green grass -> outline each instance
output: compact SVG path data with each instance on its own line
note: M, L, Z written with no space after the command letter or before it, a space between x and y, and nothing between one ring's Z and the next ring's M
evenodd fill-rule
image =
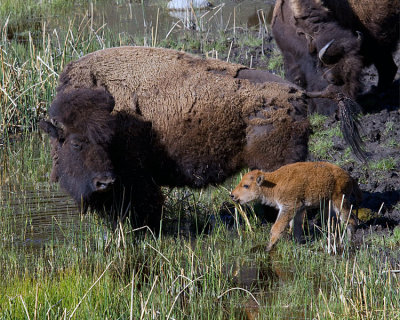
M345 165L347 163L357 161L354 156L352 152L350 147L347 147L342 151L338 154L334 149L334 144L333 139L338 138L343 139L343 135L340 129L340 123L338 122L332 127L326 129L325 124L330 119L326 116L314 113L309 118L312 130L309 142L309 150L312 155L318 160L323 161L329 161L341 166ZM336 159L334 156L335 152L337 157Z
M393 170L395 169L397 164L397 160L391 157L374 162L370 163L369 164L372 170L387 171Z
M1 192L0 215L0 319L46 318L103 319L147 319L152 317L178 319L241 319L251 311L261 319L301 318L312 319L395 319L400 316L400 280L393 271L399 254L399 228L384 238L372 235L361 247L354 248L347 239L337 242L329 235L327 227L323 226L322 234L314 240L302 245L295 243L289 235L279 241L275 251L268 254L262 250L254 253L252 248L268 241L271 224L261 225L253 213L249 217L251 230L244 225L230 228L219 222L210 234L204 227L211 215L217 216L222 203L229 200L229 192L240 180L239 174L222 186L195 191L188 189L165 189L166 202L161 234L154 235L149 232L134 231L127 221L113 231L93 213L81 217L73 207L65 214L76 218L66 219L49 209L49 203L39 201L38 211L46 213L40 223L34 221L37 214L30 203L31 198L22 196L19 207L12 206L7 195L14 192L11 187L7 193ZM8 185L33 183L35 189L47 193L56 192L56 186L42 190L50 162L48 141L33 136L9 143L8 158L2 160L7 170L2 169ZM47 224L50 231L38 244L28 240Z
M281 53L278 49L274 50L273 50L269 58L268 63L268 70L270 70L282 77L284 78L284 72L283 57Z
M311 124L313 129L313 133L310 138L309 143L309 150L317 159L322 160L331 160L334 158L330 155L331 149L332 151L334 145L333 138L342 136L339 124L331 128L326 129L321 127L322 117L321 120L318 116L314 116L311 121Z
M396 250L400 245L400 228L398 225L395 229L394 227L393 233L388 237L384 236L383 238L381 235L376 235L372 236L369 240L369 242L377 246L383 247L392 250Z

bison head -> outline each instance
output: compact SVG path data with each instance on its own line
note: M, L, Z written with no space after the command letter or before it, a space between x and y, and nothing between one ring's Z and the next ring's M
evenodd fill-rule
M115 179L114 169L110 157L110 144L115 132L115 117L111 115L114 105L114 101L111 95L102 89L86 89L82 88L58 93L49 110L50 119L40 121L40 128L48 134L51 140L53 160L52 180L59 181L61 185L75 200L85 210L99 198L99 194L105 195L106 192L111 190Z
M336 20L330 11L325 7L321 1L311 0L291 0L290 3L294 18L297 35L304 37L310 55L318 57L319 64L318 68L325 80L329 83L336 86L339 91L352 98L356 96L359 90L360 84L359 78L363 65L363 61L360 54L362 39L360 32L355 33L342 27Z
M362 59L359 54L360 50L361 42L357 37L346 31L346 35L336 35L339 39L332 38L327 39L326 35L317 38L318 57L319 59L324 78L331 84L340 87L347 96L354 98L358 93L360 85L359 75L360 75L362 67Z

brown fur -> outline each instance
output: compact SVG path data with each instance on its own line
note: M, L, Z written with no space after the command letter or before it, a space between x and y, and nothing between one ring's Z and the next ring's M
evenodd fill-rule
M272 206L280 210L276 221L272 227L270 241L267 250L271 250L290 222L294 219L294 232L297 239L302 233L301 226L306 208L318 208L324 203L328 204L328 200L332 200L333 209L344 223L348 222L348 230L350 234L357 225L356 219L352 215L348 216L351 210L349 199L350 195L354 195L357 201L361 201L362 194L356 182L346 171L335 165L325 162L300 162L284 166L273 172L265 172L258 170L252 171L244 175L241 181L231 194L233 200L241 203L245 203L255 200L259 200L264 204ZM342 201L344 195L342 210L340 210Z
M253 85L247 80L235 80L236 75L244 66L231 64L212 59L204 60L194 56L172 50L134 47L122 47L103 50L90 54L67 66L60 78L59 92L67 92L73 88L85 87L90 88L104 87L115 99L114 113L123 110L147 120L151 121L153 130L157 133L161 143L168 146L168 154L177 161L193 163L205 158L209 161L221 162L220 157L229 153L233 150L237 150L237 155L233 159L225 159L223 166L235 167L237 162L244 158L237 141L245 143L244 127L255 127L246 119L259 117L263 122L275 123L271 133L262 138L268 140L270 135L284 135L293 122L293 118L288 113L296 103L306 112L306 107L299 91L295 89L290 90L290 86L273 82L267 82L261 85ZM270 143L268 158L264 160L263 168L277 168L284 162L292 162L282 158L283 152L288 147L281 144ZM265 115L253 116L270 106L277 106L278 112L268 112L269 119L265 120ZM276 117L288 119L284 128L279 128L281 121L275 121ZM307 125L303 117L303 132Z
M353 98L358 95L361 85L359 77L363 67L372 63L377 67L379 76L378 87L383 90L392 83L397 69L392 56L399 40L400 0L384 0L380 1L364 0L326 0L322 1L308 0L280 0L276 2L273 17L272 30L277 43L284 55L286 74L289 79L309 91L318 91L324 89L330 83L338 87L338 90ZM329 113L329 109L333 110L332 105L327 99L313 101L317 104L316 110L325 113ZM322 64L318 57L318 53L331 39L336 39L327 50Z

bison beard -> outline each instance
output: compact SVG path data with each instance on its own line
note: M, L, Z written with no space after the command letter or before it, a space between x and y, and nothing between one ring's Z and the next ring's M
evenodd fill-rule
M304 93L281 79L268 73L253 72L245 67L211 59L205 60L173 50L135 47L123 47L97 51L69 64L61 75L57 95L49 110L50 120L42 120L40 126L50 136L53 156L52 180L58 181L84 210L90 207L113 219L129 217L134 226L146 224L155 227L159 225L163 200L161 186L186 186L196 188L223 182L226 178L245 167L268 171L276 169L285 164L304 160L307 154L309 123L307 119L307 104Z

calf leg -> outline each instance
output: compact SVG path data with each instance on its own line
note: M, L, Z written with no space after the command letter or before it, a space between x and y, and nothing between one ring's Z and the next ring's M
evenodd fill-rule
M296 213L292 221L291 220L291 224L293 224L293 233L296 240L296 241L300 243L302 241L303 235L303 223L306 212L305 208L300 208Z
M357 223L356 219L352 213L351 211L351 207L350 202L345 197L343 200L343 206L342 203L342 199L335 199L334 202L334 210L338 218L340 218L341 223L345 226L347 222L347 232L349 239L351 239L357 227ZM340 210L341 204L342 206L342 210Z
M294 208L282 208L279 212L277 220L276 220L271 229L270 238L270 239L269 243L267 247L267 251L269 251L273 248L275 244L282 236L285 230L289 225L290 221L294 218Z

